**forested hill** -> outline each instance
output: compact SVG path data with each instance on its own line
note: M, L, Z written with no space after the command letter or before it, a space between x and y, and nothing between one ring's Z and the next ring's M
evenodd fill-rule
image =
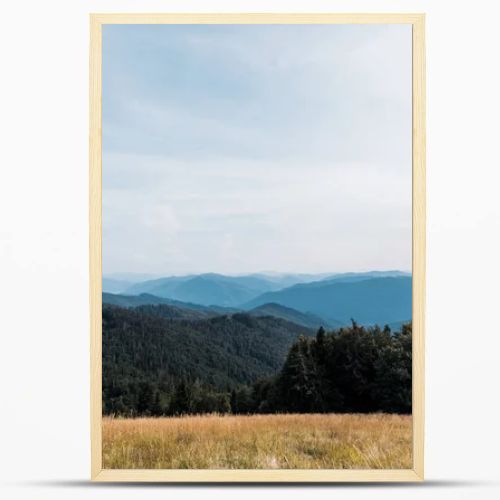
M272 316L304 327L316 329L320 326L329 327L341 327L342 323L331 320L327 321L316 315L302 312L277 304L265 304L254 309L246 311L219 306L205 306L198 304L181 302L176 300L159 297L147 293L136 296L102 293L103 304L109 304L127 308L139 308L144 313L171 319L186 319L190 320L208 318L227 314L244 313L257 317Z
M102 303L109 304L127 308L149 305L164 305L173 307L184 310L187 314L192 310L206 313L205 316L211 316L241 311L237 309L214 305L209 307L198 304L180 301L172 299L156 296L148 293L144 293L139 295L127 295L108 293L104 292L102 295Z
M104 292L102 294L102 299L103 303L124 307L136 307L142 305L150 305L165 304L172 305L172 300L145 293L136 296L130 295L126 295Z
M165 318L165 306L141 306L132 310L104 304L103 312L103 413L133 416L142 415L169 415L213 412L254 413L297 412L411 412L412 324L403 325L401 332L391 332L390 328L366 327L355 324L328 333L321 327L313 336L311 330L274 317L255 317L241 313L194 320Z
M229 390L240 385L253 383L257 378L274 374L281 368L291 345L301 335L310 336L313 330L273 317L254 317L247 314L224 315L202 319L171 319L164 314L166 306L145 306L129 309L103 304L103 395L105 412L137 407L139 395L146 385L149 390L164 394L170 394L172 389L180 380L193 381L197 380L218 390Z

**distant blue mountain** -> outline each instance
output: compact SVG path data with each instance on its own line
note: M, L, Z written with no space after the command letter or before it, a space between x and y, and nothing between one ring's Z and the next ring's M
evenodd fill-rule
M111 278L103 277L102 282L102 288L103 292L116 293L120 293L124 291L132 285L132 283L127 281L119 280Z
M319 285L332 282L348 282L363 281L367 279L377 278L392 277L411 277L411 273L395 270L391 270L387 271L377 271L359 272L355 272L339 273L328 276L319 281L315 281L309 284L312 286Z
M145 274L133 273L113 273L103 275L102 282L102 291L112 293L122 293L136 283L147 280L151 280L153 276Z
M232 307L252 299L265 292L279 289L283 287L280 283L255 275L239 276L227 276L214 273L189 276L160 278L135 284L125 290L125 294L136 295L147 292L156 296L205 305L217 305L227 307Z
M365 276L364 279L358 279L354 276L341 278L333 278L318 282L297 285L278 291L265 293L241 305L245 309L250 310L267 303L275 303L304 312L310 312L328 320L335 320L347 324L353 317L358 323L367 325L396 323L412 318L412 277L403 275L395 277L375 277Z
M258 277L270 283L278 289L289 287L301 283L307 283L321 280L332 276L332 273L311 274L301 273L293 273L295 274L287 273L263 272L261 273L256 273L248 276Z
M328 328L339 328L343 323L333 320L328 321L312 313L302 312L296 310L276 303L267 303L247 311L249 315L260 317L273 316L296 324L315 329L321 326Z
M261 273L239 276L229 276L212 273L182 276L174 276L144 281L132 284L124 289L122 283L107 283L103 290L130 296L137 296L148 294L163 299L213 308L217 306L225 310L229 308L250 310L270 303L287 307L305 314L311 313L330 325L348 324L353 317L357 322L366 324L381 323L396 323L411 319L411 274L400 271L371 271L358 273L289 274L273 273Z

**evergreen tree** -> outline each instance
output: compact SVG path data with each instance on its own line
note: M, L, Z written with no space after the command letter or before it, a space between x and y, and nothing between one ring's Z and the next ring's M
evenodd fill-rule
M151 413L154 416L160 416L164 414L162 403L161 405L161 400L159 391L156 391L152 408Z
M187 383L183 379L176 387L173 397L170 404L169 412L174 415L180 415L189 413L190 409L190 396Z
M325 329L321 325L317 332L316 339L316 340L319 346L320 345L324 344L325 337L326 335Z
M154 395L151 383L146 382L142 382L140 386L140 391L138 396L137 409L138 414L145 414L149 415L153 413L152 412L154 405Z
M317 380L314 360L312 356L309 342L304 336L300 336L298 341L291 348L281 372L279 384L281 389L281 406L284 406L291 411L304 412L312 411L317 409L318 403Z

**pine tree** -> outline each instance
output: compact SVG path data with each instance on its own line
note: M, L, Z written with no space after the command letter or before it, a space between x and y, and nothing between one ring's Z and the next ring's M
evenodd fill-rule
M186 414L190 412L190 396L187 384L183 379L176 387L172 400L170 404L170 413L174 415L179 415Z
M237 395L236 390L233 389L231 392L230 404L232 413L235 414L239 413L239 407L237 399Z
M151 384L147 382L143 382L140 386L137 405L137 411L139 415L144 414L148 415L152 414L152 410L154 405L154 395L153 390Z
M302 335L298 341L294 344L290 350L281 373L280 379L280 383L282 391L283 400L282 404L286 404L291 411L305 412L315 410L317 406L318 393L316 389L317 379L315 371L315 364L311 353L309 341Z
M154 401L152 408L151 413L154 416L159 416L163 415L163 408L161 402L160 394L159 391L156 391Z
M323 344L324 342L326 333L324 328L323 327L321 325L317 332L316 337L318 344Z

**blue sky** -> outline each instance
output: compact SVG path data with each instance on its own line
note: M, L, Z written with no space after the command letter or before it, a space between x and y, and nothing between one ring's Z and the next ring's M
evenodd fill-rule
M167 275L200 272L242 273L269 270L288 272L323 272L411 268L411 25L107 25L103 29L103 273L131 272Z

